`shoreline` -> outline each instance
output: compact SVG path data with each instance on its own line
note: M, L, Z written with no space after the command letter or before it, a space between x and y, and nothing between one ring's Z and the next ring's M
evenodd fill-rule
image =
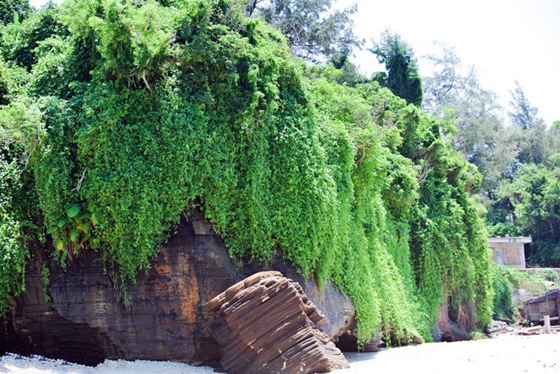
M334 372L344 374L369 374L373 372L418 373L465 373L482 372L515 374L520 373L560 373L560 334L525 336L510 334L503 334L495 338L449 343L429 343L402 347L386 348L374 353L344 353L352 367ZM193 374L214 373L214 369L207 366L196 366L171 362L108 360L94 367L69 363L63 360L56 360L38 356L26 357L15 354L7 354L0 359L0 373L27 374L149 374Z

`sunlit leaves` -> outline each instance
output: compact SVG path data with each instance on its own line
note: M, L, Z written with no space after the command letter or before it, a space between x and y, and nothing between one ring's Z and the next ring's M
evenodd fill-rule
M27 150L34 180L25 187L37 195L47 233L57 251L63 258L91 248L99 250L118 273L121 286L148 266L181 218L197 206L224 240L233 258L240 262L268 262L277 252L294 264L303 275L333 281L355 300L361 339L365 341L383 325L385 333L402 338L416 332L427 338L444 295L456 297L461 306L475 302L474 313L483 322L488 304L485 238L473 203L463 189L477 177L441 134L444 125L421 114L419 110L373 82L354 88L338 85L334 68L307 68L294 59L280 34L261 20L246 19L238 2L183 0L178 7L161 5L154 1L74 0L63 6L62 18L69 31L42 40L32 56L39 59L32 66L27 101L15 101L0 111L2 138Z

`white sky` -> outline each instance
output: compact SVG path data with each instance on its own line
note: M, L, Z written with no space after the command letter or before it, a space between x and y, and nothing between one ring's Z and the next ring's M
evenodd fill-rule
M464 66L476 65L482 86L497 93L503 106L506 111L515 80L519 82L531 104L539 109L539 114L549 126L554 120L560 120L560 0L471 0L462 2L447 0L338 0L337 6L346 7L356 2L358 11L354 18L357 35L366 40L366 48L386 29L397 33L412 46L416 56L420 57L438 51L433 42L438 41L454 47ZM369 51L357 51L354 60L363 72L367 74L383 69ZM420 75L430 74L429 64L419 58ZM39 6L47 0L30 0L32 6Z
M462 2L446 0L339 0L337 5L345 7L357 3L358 11L354 18L357 35L366 40L366 47L371 46L371 38L378 39L382 31L387 29L398 34L411 45L417 57L436 52L433 41L439 41L456 48L457 55L465 66L475 65L483 87L497 93L506 111L516 79L519 82L531 104L539 109L539 114L549 126L554 120L560 120L560 0L471 0ZM367 75L374 71L382 70L371 53L367 51L357 52L354 60ZM427 75L430 71L427 62L419 59L420 75Z

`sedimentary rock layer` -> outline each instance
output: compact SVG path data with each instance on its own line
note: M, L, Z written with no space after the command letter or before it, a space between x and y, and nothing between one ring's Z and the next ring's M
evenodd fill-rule
M349 367L345 358L330 340L329 336L320 330L318 326L326 323L324 315L307 297L298 283L284 277L279 272L271 271L258 273L236 284L205 304L205 308L212 321L210 326L212 336L219 344L222 356L221 363L223 370L229 374L246 373L311 373L324 372Z
M209 332L209 321L203 313L203 304L250 274L267 268L258 264L239 266L229 258L224 242L214 232L199 210L194 210L187 221L181 222L177 231L161 249L151 268L138 274L135 284L129 283L125 291L116 287L100 252L85 250L63 269L49 255L53 249L40 246L31 249L31 261L26 276L26 292L14 301L14 309L8 319L8 323L0 327L0 353L7 351L28 355L37 354L84 364L94 365L108 359L175 361L193 364L218 365L221 351ZM298 280L327 317L329 324L322 326L329 337L334 339L348 328L348 324L353 320L354 309L349 299L343 296L329 282L320 290L312 280L303 280L289 262L276 255L268 268L279 269ZM42 274L44 268L51 269L47 284Z

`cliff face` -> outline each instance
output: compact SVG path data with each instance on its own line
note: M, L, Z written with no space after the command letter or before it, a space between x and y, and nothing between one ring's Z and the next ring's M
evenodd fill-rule
M102 362L105 358L118 359L140 359L177 361L195 364L216 364L220 358L220 351L209 330L209 320L204 314L202 305L254 271L255 267L238 267L230 260L222 240L214 234L210 225L195 210L190 222L182 222L177 232L161 250L151 269L137 275L137 285L128 285L124 299L116 289L106 272L101 254L93 251L84 251L64 270L49 261L44 253L34 253L31 268L26 277L26 292L16 300L16 307L9 320L4 336L0 336L4 343L0 348L25 354L37 354L92 365ZM353 321L354 309L349 300L341 295L330 285L320 290L312 281L302 279L291 266L276 258L269 266L259 267L279 270L300 283L331 323L324 328L330 337L337 336ZM51 300L46 302L41 269L48 263L51 272L50 281L46 289Z

